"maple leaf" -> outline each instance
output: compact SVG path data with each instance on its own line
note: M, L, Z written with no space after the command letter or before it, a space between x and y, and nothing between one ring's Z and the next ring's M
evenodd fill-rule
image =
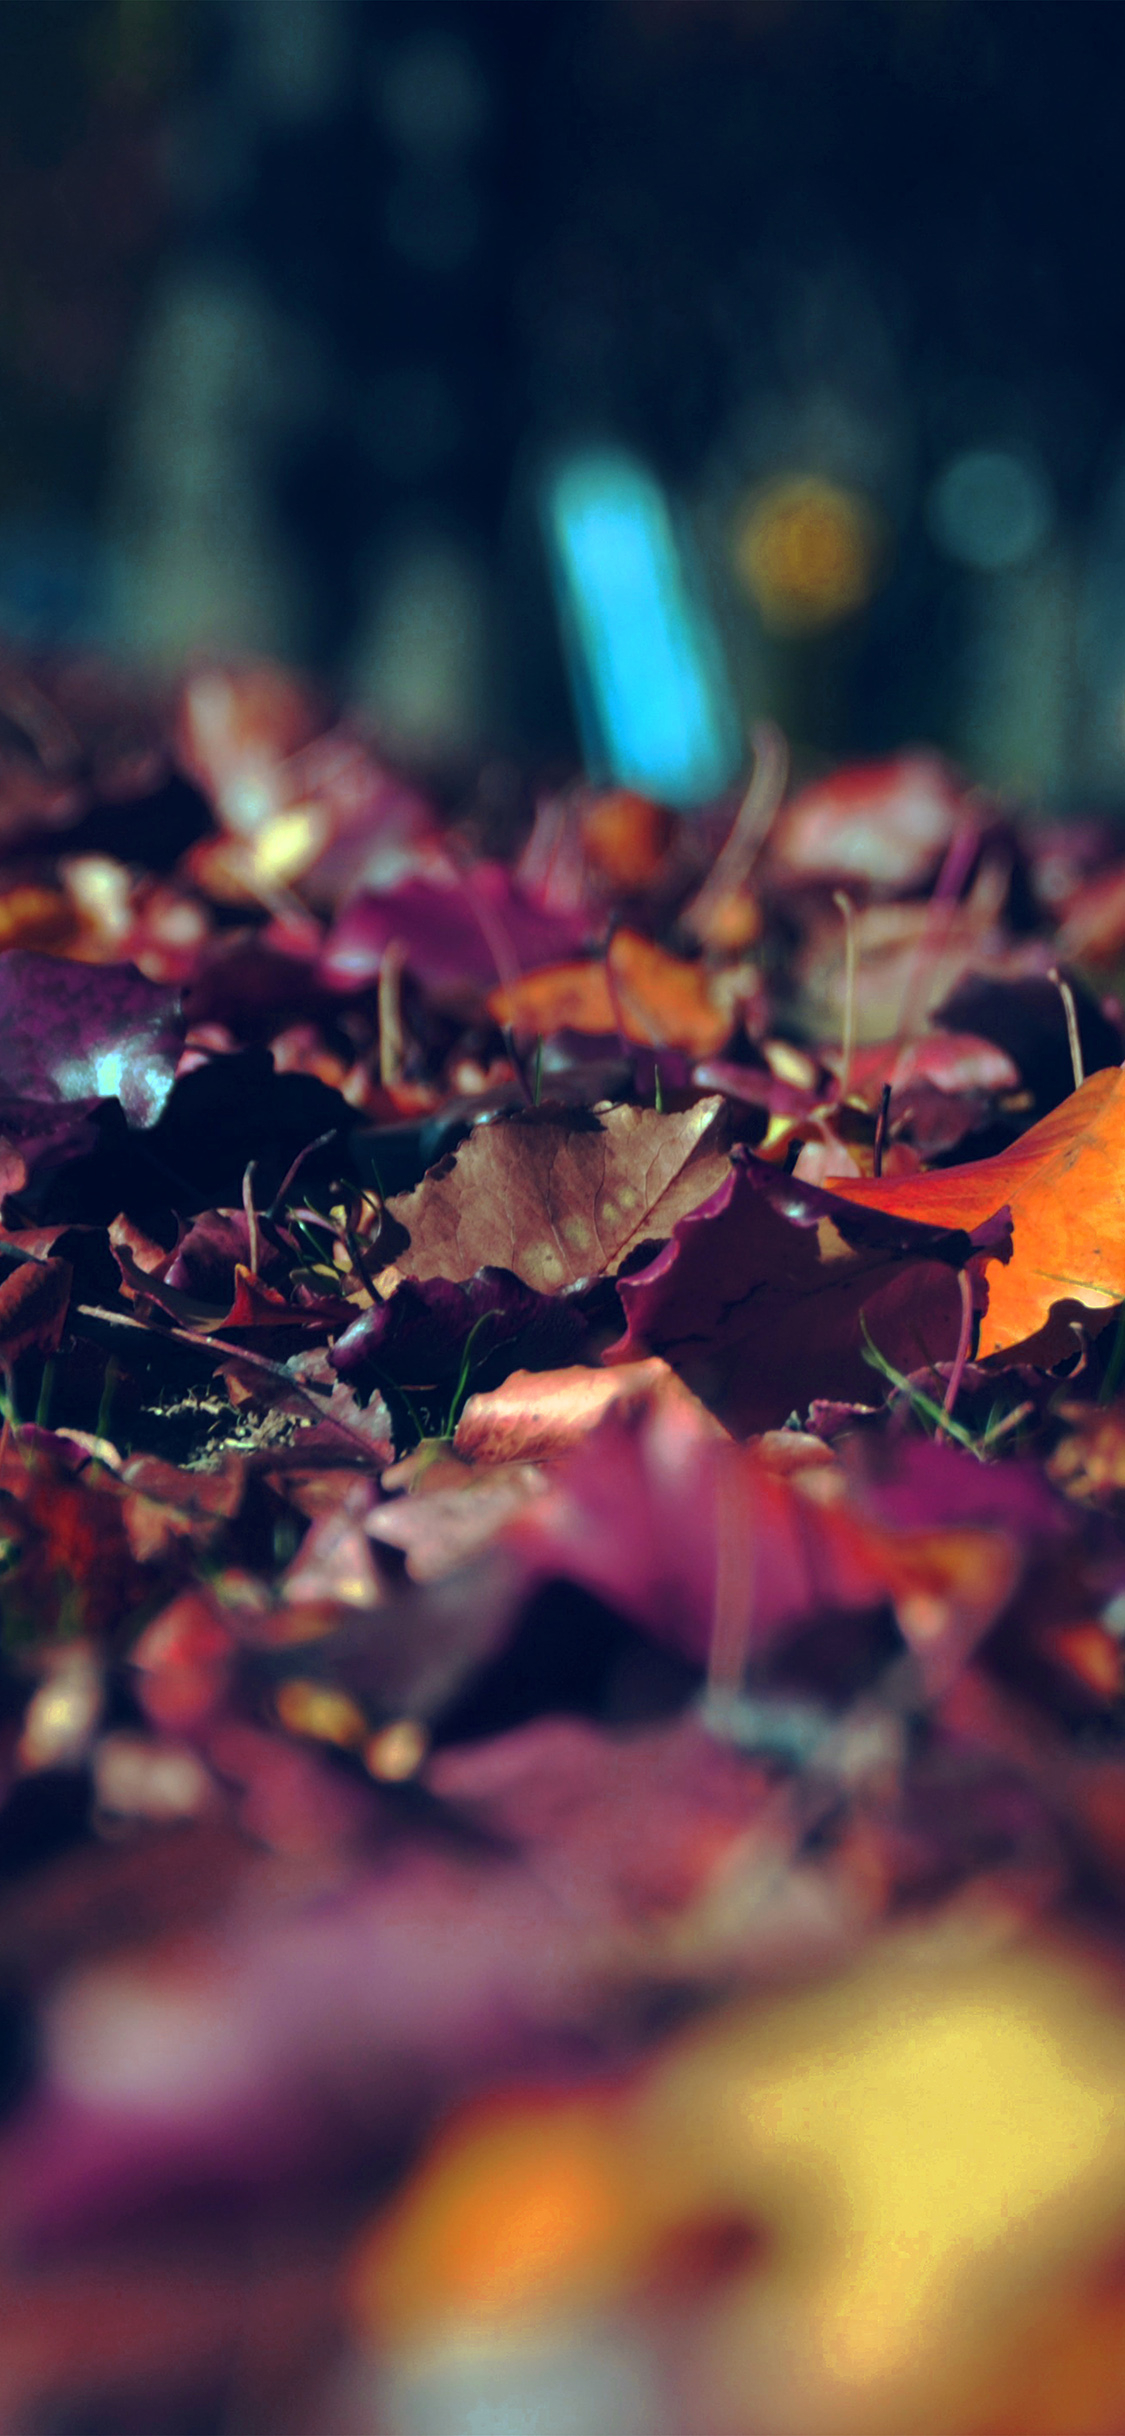
M617 1274L627 1256L641 1244L669 1236L679 1219L711 1194L727 1171L722 1101L713 1095L680 1114L620 1105L584 1124L536 1113L476 1129L459 1149L429 1172L414 1192L393 1197L386 1206L410 1237L409 1247L393 1264L400 1276L463 1282L485 1267L507 1269L536 1289L552 1293L588 1277Z
M1012 1258L1005 1267L989 1267L989 1306L982 1323L979 1359L1002 1354L1050 1366L1074 1347L1068 1318L1106 1313L1125 1297L1125 1073L1117 1067L1100 1070L1006 1151L975 1163L913 1176L841 1181L836 1190L851 1204L918 1223L972 1229L1006 1205L1012 1217Z

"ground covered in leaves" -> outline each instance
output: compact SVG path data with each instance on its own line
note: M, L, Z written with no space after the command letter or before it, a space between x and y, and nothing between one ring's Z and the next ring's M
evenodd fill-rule
M790 789L781 739L761 731L746 796L690 821L623 793L569 786L527 803L504 771L439 806L279 671L197 671L170 701L142 701L103 669L0 667L0 2426L19 2436L571 2436L1110 2436L1125 2423L1125 1108L1125 860L1112 826L1018 817L922 752Z

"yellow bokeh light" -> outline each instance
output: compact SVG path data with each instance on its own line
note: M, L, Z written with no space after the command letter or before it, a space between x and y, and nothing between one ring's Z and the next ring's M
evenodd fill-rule
M836 624L862 607L876 588L883 541L881 521L868 499L814 475L779 480L752 495L736 523L734 553L737 572L754 599L766 626L780 634L810 632Z

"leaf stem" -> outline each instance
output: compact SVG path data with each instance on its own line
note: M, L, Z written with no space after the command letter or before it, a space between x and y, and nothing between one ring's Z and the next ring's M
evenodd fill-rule
M1068 980L1064 978L1057 967L1052 967L1047 977L1055 986L1062 1001L1065 1016L1069 1051L1075 1091L1081 1089L1085 1079L1085 1072L1074 991Z
M961 1320L957 1347L947 1386L942 1409L947 1421L953 1412L960 1389L972 1339L973 1311L972 1282L967 1269L961 1269L958 1278L961 1300Z
M839 1096L842 1102L847 1096L855 1047L856 1026L857 942L855 908L851 899L843 889L833 891L833 901L842 915L845 931L844 999L839 1084Z

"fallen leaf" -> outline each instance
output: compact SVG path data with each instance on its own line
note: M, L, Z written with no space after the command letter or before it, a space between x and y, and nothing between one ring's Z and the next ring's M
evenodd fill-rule
M75 1450L48 1432L25 1428L0 1453L0 1530L13 1542L4 1579L4 1624L15 1642L66 1637L78 1630L92 1636L120 1625L151 1593L151 1579L146 1580L129 1547L117 1478L99 1466L77 1473L73 1468Z
M554 1368L562 1358L580 1351L589 1333L581 1297L568 1290L561 1295L539 1293L503 1269L485 1268L456 1285L441 1277L403 1278L394 1291L350 1323L331 1349L330 1362L338 1375L362 1391L376 1389L434 1396L447 1407L465 1364L468 1376L495 1375L511 1366ZM435 1414L435 1427L445 1426L446 1411Z
M585 918L546 912L512 882L502 865L480 861L462 872L445 854L425 875L407 876L386 891L359 894L341 908L325 945L318 974L331 991L356 990L376 979L392 941L401 945L412 972L430 989L460 996L483 993L498 977L575 951L589 929Z
M1056 982L1041 971L1008 978L970 971L934 1011L931 1020L953 1039L963 1030L979 1033L1010 1057L1032 1098L1032 1116L1041 1116L1070 1096L1075 1086L1065 1003ZM1084 1074L1119 1065L1125 1052L1125 1037L1120 1020L1099 1003L1078 973L1061 970L1072 991Z
M619 1032L637 1043L683 1050L701 1058L717 1052L731 1035L735 1009L724 973L714 973L705 963L681 959L636 932L618 928L602 961L564 964L538 970L492 992L487 1003L496 1020L521 1032L541 1035L567 1029L601 1035Z
M419 1582L437 1581L454 1572L489 1547L503 1528L542 1490L542 1478L536 1466L522 1461L468 1471L456 1487L438 1487L430 1493L393 1499L371 1515L367 1527L373 1539L404 1552L410 1577Z
M972 823L967 799L948 769L932 754L910 754L875 763L851 765L795 794L776 819L769 842L769 861L790 876L842 885L865 881L886 894L918 887L930 875L960 829Z
M17 1094L43 1102L78 1102L117 1097L131 1126L154 1126L169 1098L184 1037L177 992L149 981L129 965L87 966L23 950L0 953L0 1096Z
M609 1734L581 1720L545 1719L486 1741L437 1751L426 1764L423 1781L442 1798L454 1801L485 1829L531 1857L537 1876L569 1905L576 1901L630 1932L649 1919L673 1915L691 1900L760 1811L769 1786L763 1772L708 1735L694 1717L627 1735Z
M655 878L668 849L671 825L668 813L644 797L624 789L611 788L598 791L581 804L577 820L584 854L604 881L626 892L643 889Z
M581 1443L612 1409L624 1415L670 1399L688 1399L698 1415L701 1427L721 1436L721 1429L662 1359L653 1357L607 1370L580 1366L538 1373L515 1369L499 1388L468 1397L454 1435L454 1448L464 1459L478 1463L537 1462L563 1454Z
M1012 1257L1004 1267L988 1263L989 1303L981 1328L978 1359L1000 1354L1048 1365L1063 1358L1075 1343L1067 1319L1105 1313L1125 1298L1125 1073L1113 1066L1095 1074L1006 1151L986 1160L914 1176L840 1182L836 1191L851 1204L922 1224L972 1229L1004 1206L1012 1212Z
M1059 941L1060 958L1095 967L1113 967L1120 962L1125 945L1125 867L1118 863L1100 871L1074 890L1068 901Z
M970 1483L960 1507L956 1493L980 1467L969 1454L937 1449L936 1478L910 1474L873 1494L858 1464L845 1476L819 1443L801 1445L797 1465L779 1465L777 1438L740 1448L719 1432L694 1399L684 1395L609 1414L571 1454L547 1467L534 1493L516 1504L502 1536L539 1577L575 1580L689 1659L738 1677L747 1665L756 1681L774 1654L822 1616L892 1606L923 1681L935 1691L960 1665L1004 1609L1034 1538L1017 1493L1009 1516L1000 1495L974 1516Z
M928 1083L948 1096L973 1092L994 1096L1017 1088L1021 1075L1013 1057L990 1037L951 1028L930 1032L906 1043L884 1042L855 1050L849 1066L849 1096L861 1098L870 1106L877 1107L884 1082L892 1082L892 1104L913 1085ZM824 1054L830 1067L839 1068L839 1050L828 1048ZM1019 990L1020 984L995 984L997 990ZM1062 1013L1058 990L1051 989L1056 1005Z
M870 903L857 909L852 920L857 967L851 996L859 1046L886 1044L931 1016L970 971L1002 951L994 904L983 890L979 896L945 907L914 900ZM845 929L838 910L817 908L796 961L793 1012L806 1036L836 1042L843 1040L849 991ZM974 1015L960 1013L957 1028L980 1029Z
M7 1368L25 1351L34 1346L45 1353L58 1349L69 1300L73 1275L69 1262L50 1257L43 1260L22 1260L0 1283L0 1367Z
M50 1100L20 1100L0 1095L0 1212L8 1222L8 1204L70 1165L88 1159L96 1152L99 1142L99 1101L93 1097L77 1100L66 1106Z
M139 1675L138 1696L147 1716L162 1730L173 1733L196 1731L214 1715L225 1697L235 1652L235 1637L217 1599L204 1587L185 1590L148 1625L131 1650L131 1663Z
M140 1563L168 1553L177 1540L186 1540L203 1552L239 1510L247 1482L239 1459L228 1452L213 1470L188 1472L149 1454L130 1457L119 1474L124 1492L123 1517L132 1552Z
M729 1174L714 1194L678 1221L671 1241L647 1268L618 1281L627 1332L604 1356L611 1362L659 1352L735 1432L745 1434L781 1426L795 1409L801 1415L816 1397L861 1403L873 1377L864 1357L861 1311L878 1352L904 1373L951 1359L957 1340L961 1303L954 1273L980 1246L935 1218L928 1226L876 1206L864 1214L880 1221L869 1233L855 1228L851 1202L873 1191L856 1183L850 1198L790 1178L736 1145ZM984 1239L1000 1247L1008 1237L1002 1224ZM983 1195L990 1219L997 1206Z
M465 1281L483 1267L506 1268L539 1291L554 1293L591 1276L614 1275L637 1245L669 1236L680 1217L712 1193L727 1169L722 1101L713 1095L680 1114L628 1106L613 1107L582 1125L545 1111L474 1129L465 1144L426 1176L413 1193L394 1196L386 1206L410 1237L409 1250L395 1258L401 1276Z

